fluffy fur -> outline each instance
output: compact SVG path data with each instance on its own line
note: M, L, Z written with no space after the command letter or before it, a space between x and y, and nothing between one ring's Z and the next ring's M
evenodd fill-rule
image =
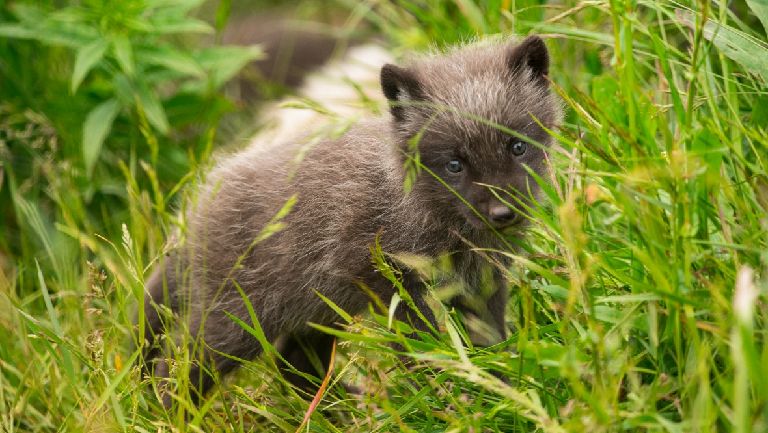
M361 121L341 137L318 142L296 163L301 144L288 142L277 146L253 146L225 160L211 172L202 188L199 201L189 213L185 246L150 279L146 306L148 340L164 330L154 304L168 303L172 309L188 311L189 329L202 335L207 349L201 362L226 374L236 363L218 352L248 359L261 353L260 345L224 313L250 321L244 302L234 286L235 281L247 295L270 342L282 339L284 356L302 371L313 371L301 345L313 348L324 361L330 346L329 337L311 330L307 322L332 325L338 317L315 293L315 289L350 313L363 312L370 299L358 286L362 282L387 303L396 289L372 265L369 249L377 237L386 253L414 254L432 257L451 253L456 275L469 288L454 304L490 322L502 338L506 332L504 312L508 292L498 271L492 270L492 289L479 293L486 260L471 251L466 242L485 247L499 246L498 236L488 226L513 231L522 229L525 218L499 201L487 185L498 186L509 203L531 200L537 187L522 165L541 173L544 166L545 150L528 142L520 156L511 150L518 140L486 122L501 125L545 145L550 138L534 118L548 128L556 128L561 116L559 105L548 89L548 54L541 39L532 36L519 44L478 44L415 60L406 69L386 64L381 71L381 86L391 105L391 117ZM251 248L252 242L292 195L298 197L281 230ZM433 315L422 298L423 286L415 272L404 271L404 284L422 313L435 325ZM404 191L406 159L416 152L426 168L416 179L409 194ZM209 375L193 370L193 381L203 393L212 383ZM438 176L477 209L478 215L434 176ZM155 374L166 376L168 367L161 362ZM446 168L459 160L460 172L454 173ZM408 311L400 310L397 317L408 320ZM414 150L412 137L421 136ZM300 377L291 377L296 384L303 384ZM158 355L150 350L148 359Z

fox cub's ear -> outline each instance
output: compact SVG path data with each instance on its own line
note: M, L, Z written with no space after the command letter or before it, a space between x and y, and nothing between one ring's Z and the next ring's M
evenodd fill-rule
M413 73L407 69L390 64L387 64L382 67L380 76L381 86L384 94L389 101L391 113L398 120L403 120L409 104L413 101L424 99L420 84Z
M517 71L527 67L531 70L534 81L540 82L545 85L547 84L546 76L548 75L549 67L549 58L548 51L544 42L539 36L529 36L518 44L511 44L507 52L507 63L512 70Z

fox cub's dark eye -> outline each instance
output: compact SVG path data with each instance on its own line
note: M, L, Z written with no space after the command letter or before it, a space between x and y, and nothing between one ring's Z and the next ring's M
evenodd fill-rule
M463 167L460 161L455 159L446 163L446 170L451 173L458 173L462 171Z
M512 139L510 143L509 148L513 155L519 156L525 153L527 148L527 143L518 139Z

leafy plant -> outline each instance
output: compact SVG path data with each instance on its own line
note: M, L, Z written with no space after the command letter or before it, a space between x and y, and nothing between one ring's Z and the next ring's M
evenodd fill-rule
M149 2L137 1L120 2L93 0L79 6L68 6L50 13L28 4L18 4L11 10L19 22L0 25L0 37L35 40L47 45L66 47L73 50L75 55L70 85L71 94L76 93L86 77L90 76L94 84L93 90L100 100L88 113L83 123L82 158L86 174L90 176L101 152L102 145L111 130L112 124L120 112L134 112L162 135L167 135L171 128L159 93L163 86L172 86L166 93L186 93L202 95L218 89L248 62L259 57L260 51L255 47L208 47L188 51L165 41L166 36L180 34L210 34L214 29L206 23L187 15L201 0L176 0ZM152 156L156 157L158 149L152 148Z
M258 47L222 46L212 45L213 27L190 15L202 1L122 1L90 0L59 8L51 4L20 2L0 8L0 79L4 82L0 95L10 119L30 110L51 130L50 140L32 149L24 141L16 139L23 124L8 123L0 135L8 151L4 153L8 189L0 190L0 209L10 230L0 236L7 252L29 258L28 253L39 245L17 203L27 200L34 209L41 210L41 228L62 243L71 242L72 233L120 232L120 221L126 221L130 189L125 188L126 176L133 178L136 188L151 187L157 200L159 188L171 188L185 177L189 166L204 160L211 151L216 128L223 115L235 108L221 92L222 86L246 64L262 55ZM51 209L63 216L69 235L53 228ZM109 208L116 220L104 220L101 215ZM168 203L156 201L147 205L165 209Z

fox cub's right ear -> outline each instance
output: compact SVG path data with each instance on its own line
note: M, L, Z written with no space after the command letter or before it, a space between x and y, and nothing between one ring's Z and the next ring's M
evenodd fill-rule
M403 120L405 116L405 112L411 102L424 99L420 84L412 72L406 69L391 64L387 64L382 67L380 76L381 86L384 94L389 101L391 113L398 120Z

